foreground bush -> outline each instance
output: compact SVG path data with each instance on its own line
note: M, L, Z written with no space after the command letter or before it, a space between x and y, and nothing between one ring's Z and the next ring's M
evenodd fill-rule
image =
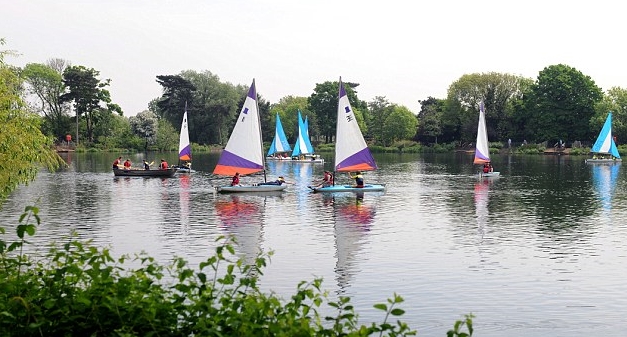
M122 267L129 256L114 259L107 249L99 249L74 239L60 247L53 247L41 258L31 258L23 252L27 237L35 234L36 226L40 224L37 207L26 207L16 228L17 240L10 242L0 239L0 335L5 336L367 336L371 335L409 336L417 333L399 320L391 322L392 317L404 315L404 311L396 306L404 301L396 294L384 304L374 305L382 311L383 322L378 324L359 325L349 298L341 296L337 302L329 301L321 288L322 279L300 283L288 302L275 296L261 293L257 285L258 279L271 253L259 255L254 265L245 265L241 259L236 259L232 240L221 238L215 254L195 268L189 268L185 260L178 258L170 265L164 267L142 253L132 259L141 266L130 270ZM472 333L472 323L467 315L467 321L459 321L447 336L471 336L459 330L465 323ZM318 311L324 303L336 314L332 317L323 317ZM6 231L0 227L0 235Z

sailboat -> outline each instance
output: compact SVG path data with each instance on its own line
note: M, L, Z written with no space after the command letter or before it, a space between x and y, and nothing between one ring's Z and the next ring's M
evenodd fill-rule
M308 124L307 119L303 120L300 109L297 117L299 129L297 139L292 154L293 162L314 163L324 163L324 160L314 155L314 150L309 137Z
M337 117L335 155L335 172L371 171L378 169L375 161L364 139L351 106L343 84L340 77L339 86L339 95ZM358 187L351 185L336 185L321 187L309 187L315 192L349 192L372 191L381 191L385 190L385 185L381 184L367 184L362 187Z
M275 129L275 135L267 154L267 160L279 160L290 159L285 153L289 152L292 150L286 137L280 118L279 114L277 112L276 116Z
M178 173L189 173L192 171L191 166L191 158L192 160L191 151L191 145L189 140L189 136L187 114L187 104L184 113L180 132L179 147L179 162L176 168Z
M213 173L217 175L234 176L237 172L241 175L251 174L262 171L264 172L264 182L266 178L260 118L254 78L253 81L235 125L225 148L221 154ZM226 186L217 187L216 190L221 193L254 192L260 192L283 191L287 185L269 184L261 184Z
M500 172L496 172L491 169L491 161L489 151L487 132L485 118L485 113L483 101L480 105L480 113L479 117L476 144L475 155L473 163L478 164L489 165L490 169L488 172L481 171L480 174L481 177L498 177L500 174Z
M591 150L593 157L585 161L586 163L595 164L608 164L621 163L622 161L616 145L612 136L612 114L610 111L603 126Z

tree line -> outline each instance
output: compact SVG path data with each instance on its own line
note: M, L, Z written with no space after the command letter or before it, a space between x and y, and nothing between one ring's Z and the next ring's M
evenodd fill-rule
M483 101L486 111L486 121L489 140L504 142L511 139L517 142L593 141L610 110L614 113L614 134L619 142L627 137L627 90L616 86L604 92L590 77L567 65L550 65L540 71L536 79L496 72L465 74L451 84L445 98L429 97L420 101L421 110L413 113L407 107L390 102L385 96L378 96L368 102L358 98L359 83L345 82L346 90L365 138L370 145L393 146L400 142L418 142L426 145L439 143L472 144L476 136L479 103ZM176 74L155 76L162 89L162 95L146 103L148 109L126 119L120 106L112 102L109 91L110 79L101 80L97 70L83 66L73 66L67 60L51 59L44 64L32 63L19 70L23 90L31 109L42 117L42 133L62 141L68 133L89 147L169 150L176 147L182 116L187 110L190 139L193 143L209 145L225 145L249 88L245 85L227 83L209 71L186 70ZM289 141L294 142L298 134L297 111L309 119L309 133L315 144L334 142L339 81L316 83L309 97L286 96L273 104L258 94L264 143L273 141L276 114L280 116Z

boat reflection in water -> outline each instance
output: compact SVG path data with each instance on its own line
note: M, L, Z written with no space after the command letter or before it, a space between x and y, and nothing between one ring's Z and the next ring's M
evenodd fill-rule
M325 207L332 207L334 216L334 229L336 248L336 257L337 261L335 270L338 287L338 295L342 295L352 283L351 281L354 275L360 271L357 264L362 246L370 231L376 214L375 201L379 196L370 192L368 200L364 200L364 192L358 192L349 194L343 193L322 195L323 203Z
M603 210L607 212L608 214L612 207L612 199L618 178L620 167L622 165L591 165L592 173L592 177L593 185L599 197Z
M237 243L236 250L240 252L241 256L247 265L254 264L256 259L261 252L261 246L263 239L262 235L263 231L263 203L265 199L263 196L235 195L229 195L221 198L215 202L215 208L217 216L220 220L222 229L235 239Z
M180 191L179 194L180 216L180 220L181 224L186 231L189 227L190 219L189 221L190 211L190 174L184 174L179 176Z
M475 207L477 222L477 229L481 239L483 239L485 232L489 214L488 206L490 185L495 181L491 179L481 179L475 183L474 190L474 197Z

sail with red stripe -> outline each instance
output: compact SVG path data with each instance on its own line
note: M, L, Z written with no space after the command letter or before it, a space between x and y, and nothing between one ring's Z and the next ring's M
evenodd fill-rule
M189 136L187 116L187 107L184 112L182 124L180 132L179 149L179 161L191 161L191 145L189 140Z
M474 159L473 164L483 164L490 161L489 147L487 133L485 118L485 111L483 101L480 104L480 112L478 124L478 128L476 142L476 147Z
M261 135L260 119L254 78L252 84L249 90L242 108L226 146L222 153L213 173L219 175L226 175L231 176L237 173L244 175L258 172L264 170L264 160Z
M364 171L376 170L377 166L373 157L364 139L352 109L341 79L340 77L339 86L339 94L336 133L335 156L335 170L339 172Z

